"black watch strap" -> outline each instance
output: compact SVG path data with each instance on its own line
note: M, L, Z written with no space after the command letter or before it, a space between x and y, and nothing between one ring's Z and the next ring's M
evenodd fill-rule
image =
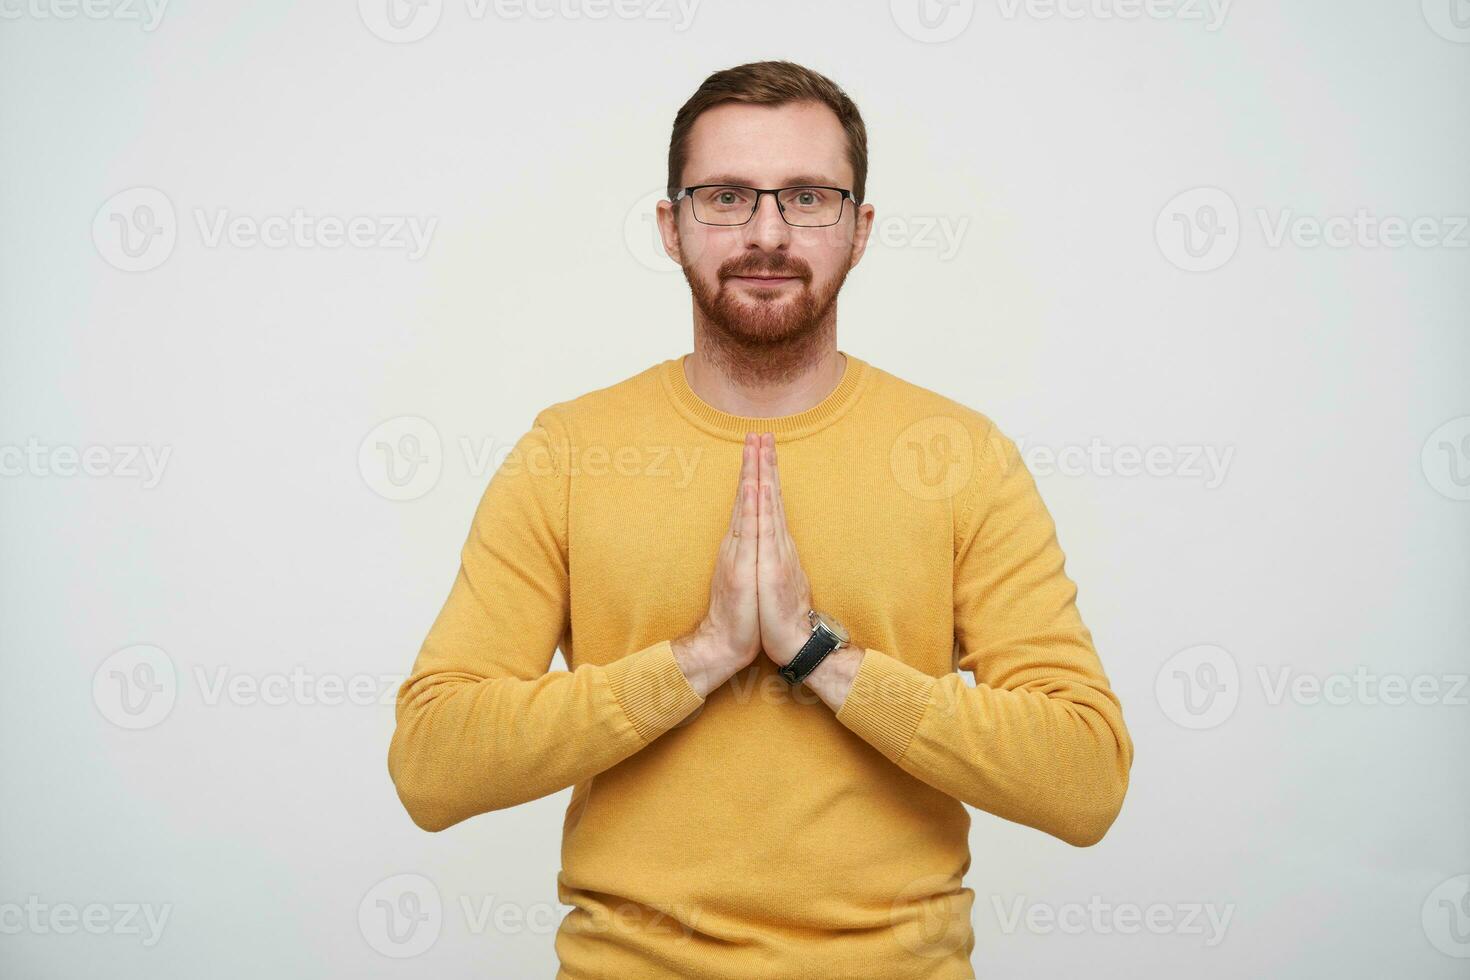
M791 686L801 683L841 642L826 629L814 628L810 637L787 665L779 668L778 672Z

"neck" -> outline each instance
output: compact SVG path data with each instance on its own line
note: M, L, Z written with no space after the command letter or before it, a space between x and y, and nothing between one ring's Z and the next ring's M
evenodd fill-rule
M685 372L690 388L709 405L735 415L765 418L796 414L819 404L842 380L847 358L836 349L834 321L828 329L815 331L776 345L764 344L753 347L731 343L713 331L695 331L693 354L685 360Z

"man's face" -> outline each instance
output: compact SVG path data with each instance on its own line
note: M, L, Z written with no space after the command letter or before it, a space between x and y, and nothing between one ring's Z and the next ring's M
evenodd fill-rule
M874 208L846 201L836 226L807 228L789 226L779 212L773 195L761 195L757 213L743 226L715 226L696 221L691 200L658 203L659 228L666 251L680 264L704 321L730 339L750 346L786 342L817 330L831 311L847 272L861 259L871 226ZM846 136L834 113L821 103L796 103L773 107L726 103L700 114L691 130L682 186L727 182L763 188L816 184L852 189L854 175L846 157Z

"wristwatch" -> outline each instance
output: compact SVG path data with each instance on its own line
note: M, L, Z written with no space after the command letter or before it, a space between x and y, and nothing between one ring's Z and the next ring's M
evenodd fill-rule
M843 625L830 615L812 609L806 614L811 627L811 635L789 663L777 670L781 677L793 686L803 681L820 663L832 651L848 644L849 634Z

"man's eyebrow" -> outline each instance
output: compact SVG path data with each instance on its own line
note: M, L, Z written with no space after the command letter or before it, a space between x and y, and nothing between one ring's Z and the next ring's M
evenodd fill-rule
M824 175L808 174L795 174L787 177L780 186L814 185L831 186L839 186L835 180ZM732 184L746 186L757 186L753 181L746 177L739 175L727 173L713 174L691 186L696 186L700 184Z

